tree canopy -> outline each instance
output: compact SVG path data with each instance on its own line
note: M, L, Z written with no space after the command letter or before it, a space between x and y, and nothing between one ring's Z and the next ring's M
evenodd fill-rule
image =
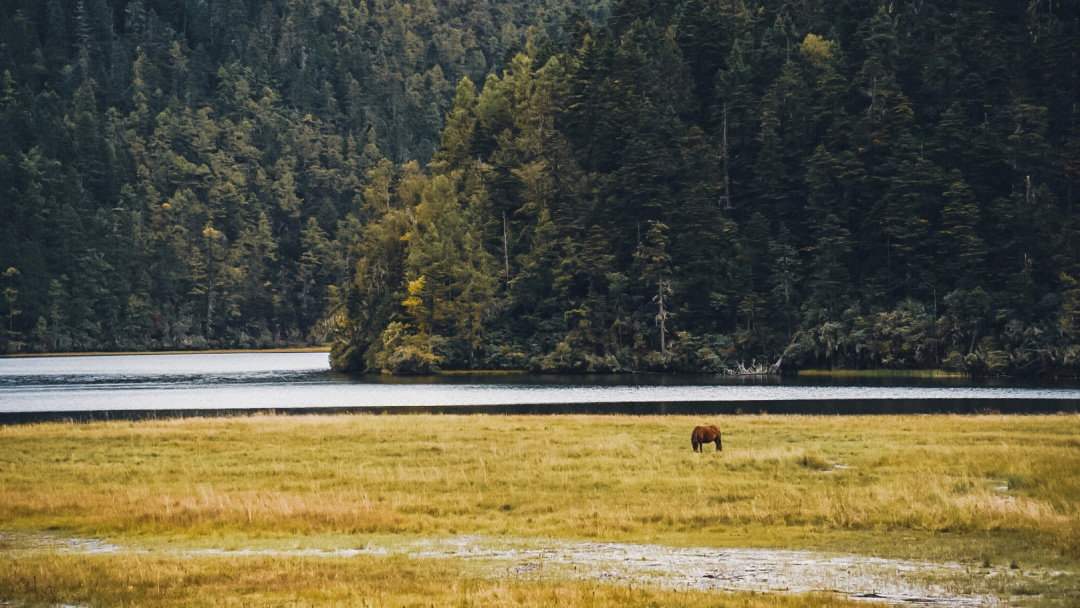
M1036 1L935 3L629 0L618 3L606 25L578 24L562 47L528 46L480 87L463 80L423 187L408 185L407 167L389 209L414 210L398 259L408 270L372 303L368 276L358 272L346 287L347 310L333 361L343 369L399 371L382 365L387 349L452 368L527 368L549 371L716 370L752 362L798 366L944 368L975 373L1076 372L1077 186L1080 168L1080 8ZM415 205L412 192L437 185L453 192L437 256L425 231L427 199ZM420 350L411 354L384 337L388 331L416 337ZM381 306L389 313L374 318L363 312Z
M1075 373L1080 365L1080 219L1076 206L1080 176L1080 6L1043 0L962 2L691 0L420 2L330 0L254 2L245 0L53 0L8 3L0 37L0 184L2 188L5 351L256 346L334 341L333 364L344 370L423 373L440 367L561 371L716 370L742 363L848 367L939 367L976 373Z
M458 82L466 77L480 82L530 41L557 40L566 25L580 19L605 19L608 0L387 1L321 0L15 0L0 7L0 169L0 266L16 271L5 277L3 352L272 346L326 341L329 316L341 306L341 288L353 271L352 243L370 224L395 165L431 161Z

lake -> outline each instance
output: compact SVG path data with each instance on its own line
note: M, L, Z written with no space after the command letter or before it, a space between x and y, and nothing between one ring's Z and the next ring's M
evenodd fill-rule
M420 378L391 378L383 376L350 376L331 372L326 353L258 353L154 354L12 358L0 359L0 423L58 419L132 418L200 414L228 414L259 411L306 413L366 411L375 412L624 413L641 414L800 413L829 414L971 412L1039 413L1080 410L1080 383L1073 381L1022 381L1011 379L861 377L725 377L713 375L622 374L618 375L450 374Z

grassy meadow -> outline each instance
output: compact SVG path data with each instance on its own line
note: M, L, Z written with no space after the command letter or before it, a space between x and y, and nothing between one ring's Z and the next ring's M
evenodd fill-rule
M458 534L652 543L678 546L767 547L846 552L887 557L1045 568L1080 573L1080 416L922 416L862 417L743 416L711 418L724 429L724 452L691 453L690 428L706 420L686 417L572 416L282 416L0 426L0 533L91 537L152 547L346 547L362 534L401 538ZM434 603L589 606L598 603L709 605L757 606L819 604L823 598L725 595L629 590L583 583L493 582L455 571L453 565L373 558L343 559L209 557L184 563L139 555L63 555L52 561L0 546L0 597L48 601L48 590L112 604L153 605L147 586L197 581L189 595L175 597L172 605L200 604L198 593L224 598L247 579L227 574L252 560L291 565L277 569L242 567L252 578L281 570L271 587L298 601L329 588L322 604L351 603L353 590L379 591L386 605L409 605L412 584L378 573L388 568L427 581L454 581L428 589ZM349 590L325 581L354 580ZM89 586L109 597L80 592Z

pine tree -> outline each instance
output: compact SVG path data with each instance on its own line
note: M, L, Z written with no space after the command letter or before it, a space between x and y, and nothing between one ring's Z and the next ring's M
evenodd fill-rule
M414 326L422 336L430 338L434 336L463 340L468 344L470 363L473 351L482 345L483 322L493 304L495 284L493 258L479 246L479 240L465 220L464 213L455 191L455 185L448 177L439 175L433 178L423 192L420 205L416 209L416 224L408 237L408 256L404 267L410 293L404 303L414 320Z
M945 205L942 211L940 236L941 250L939 254L940 274L947 289L951 286L968 289L983 284L985 258L987 253L984 243L978 234L979 212L972 191L967 185L959 171L953 170L946 178L947 187L944 193Z
M14 352L18 349L12 348L11 342L15 341L16 336L14 322L17 315L21 314L20 310L16 309L16 305L19 299L19 291L17 284L21 273L15 267L8 267L3 274L6 284L3 292L5 304L7 305L6 316L7 320L3 342L5 346L4 352Z
M673 316L671 298L673 294L671 279L671 258L667 251L669 239L668 233L669 229L664 223L650 220L644 240L635 253L636 261L640 268L640 279L656 308L655 322L659 332L659 348L661 356L667 356L667 336L669 319Z

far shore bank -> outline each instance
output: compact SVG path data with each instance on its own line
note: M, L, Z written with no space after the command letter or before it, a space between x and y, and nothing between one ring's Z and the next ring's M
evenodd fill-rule
M936 369L800 369L795 372L796 376L817 377L886 377L909 378L969 378L974 376L969 373Z

